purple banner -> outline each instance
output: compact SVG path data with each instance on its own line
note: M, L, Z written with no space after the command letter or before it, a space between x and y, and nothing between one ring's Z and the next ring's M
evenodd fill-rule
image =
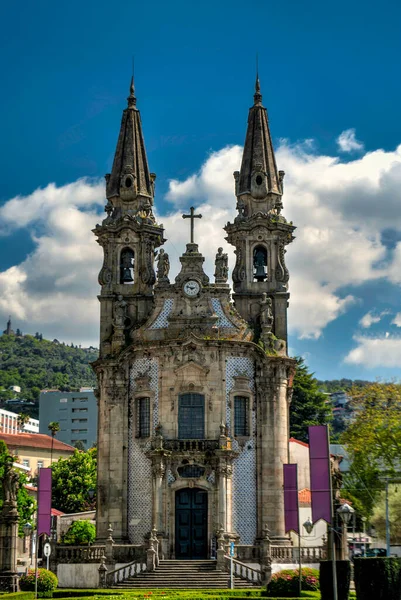
M293 531L299 534L299 521L298 498L297 464L289 464L283 465L284 483L284 500L285 522L285 532Z
M52 473L51 468L40 468L39 471L38 496L38 536L46 534L50 537L51 527L51 503L52 481Z
M310 479L312 503L312 521L314 523L323 518L327 523L331 523L331 493L330 470L330 458L328 432L327 426L309 426Z

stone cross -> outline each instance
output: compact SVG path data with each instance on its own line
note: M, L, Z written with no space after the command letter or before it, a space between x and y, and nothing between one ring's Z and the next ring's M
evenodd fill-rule
M202 218L202 216L201 214L197 215L194 214L194 207L190 207L190 214L188 215L182 215L182 216L184 219L189 218L191 219L191 243L194 243L194 219L197 218Z

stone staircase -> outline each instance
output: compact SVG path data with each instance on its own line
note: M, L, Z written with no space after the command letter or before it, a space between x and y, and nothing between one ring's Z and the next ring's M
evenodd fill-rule
M158 568L154 571L141 573L135 577L131 577L113 586L114 588L125 589L135 588L148 589L155 589L159 588L172 589L225 589L229 588L230 582L230 574L226 572L216 570L216 560L161 560ZM252 583L240 578L234 577L234 588L250 588L255 586Z

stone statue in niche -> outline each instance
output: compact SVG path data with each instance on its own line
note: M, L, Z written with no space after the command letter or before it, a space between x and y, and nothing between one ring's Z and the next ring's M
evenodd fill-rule
M170 267L169 255L162 248L158 254L157 263L157 276L159 282L169 282L168 276Z
M4 473L2 481L3 497L4 503L16 505L17 499L17 492L18 488L19 476L17 472L13 468L13 462L11 456L10 459L6 461L4 468Z
M225 283L227 282L228 274L228 255L225 253L223 253L223 248L219 247L215 259L215 272L214 274L216 282Z
M113 316L114 318L113 323L116 328L124 328L127 315L127 303L124 299L122 295L118 295L117 301L114 303L113 312Z
M273 325L274 319L272 307L272 299L268 297L266 293L263 293L262 298L260 305L260 324L263 331L266 332L268 331L271 332Z

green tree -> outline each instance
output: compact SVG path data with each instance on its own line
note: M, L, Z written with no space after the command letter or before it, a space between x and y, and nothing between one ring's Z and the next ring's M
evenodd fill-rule
M63 541L65 544L76 545L85 544L89 544L94 542L96 538L96 527L91 521L87 520L77 520L72 523L67 532L65 536Z
M20 413L17 420L18 422L18 427L20 431L23 431L25 426L29 421L30 420L30 416L24 413Z
M97 449L93 448L83 452L75 450L73 455L67 459L60 459L52 465L52 505L56 508L64 512L81 512L92 508L94 503L90 498L89 490L95 490L97 479Z
M52 438L51 449L51 457L50 464L52 464L53 449L54 443L54 439L58 431L60 431L60 426L58 422L50 422L48 425L48 429L51 433Z
M303 358L298 357L295 359L297 364L293 384L293 395L290 410L290 436L302 441L308 442L308 426L313 425L321 425L329 423L332 418L331 406L327 403L327 396L319 391L318 383L313 374L309 372Z
M344 489L362 504L365 516L370 517L384 487L383 477L400 475L401 465L401 385L393 383L371 383L362 387L355 387L349 393L351 406L354 413L353 421L341 436L340 440L346 447L351 463L350 473L344 478Z
M21 470L19 473L19 478L17 494L17 508L19 515L19 535L23 537L23 526L27 523L32 523L32 518L36 508L36 502L28 493L25 487L27 480L26 474ZM14 460L14 463L17 459L17 457L13 457L10 453L4 441L0 440L0 480L2 480L4 476L5 468L6 463ZM0 511L3 505L3 493L0 486Z
M401 489L399 485L389 485L389 511L390 533L390 540L392 544L400 545L401 541ZM375 528L378 535L381 539L386 539L386 527L385 492L381 492L377 502L374 508L371 523Z
M84 444L81 440L77 440L74 445L74 446L77 450L84 451L86 449Z

